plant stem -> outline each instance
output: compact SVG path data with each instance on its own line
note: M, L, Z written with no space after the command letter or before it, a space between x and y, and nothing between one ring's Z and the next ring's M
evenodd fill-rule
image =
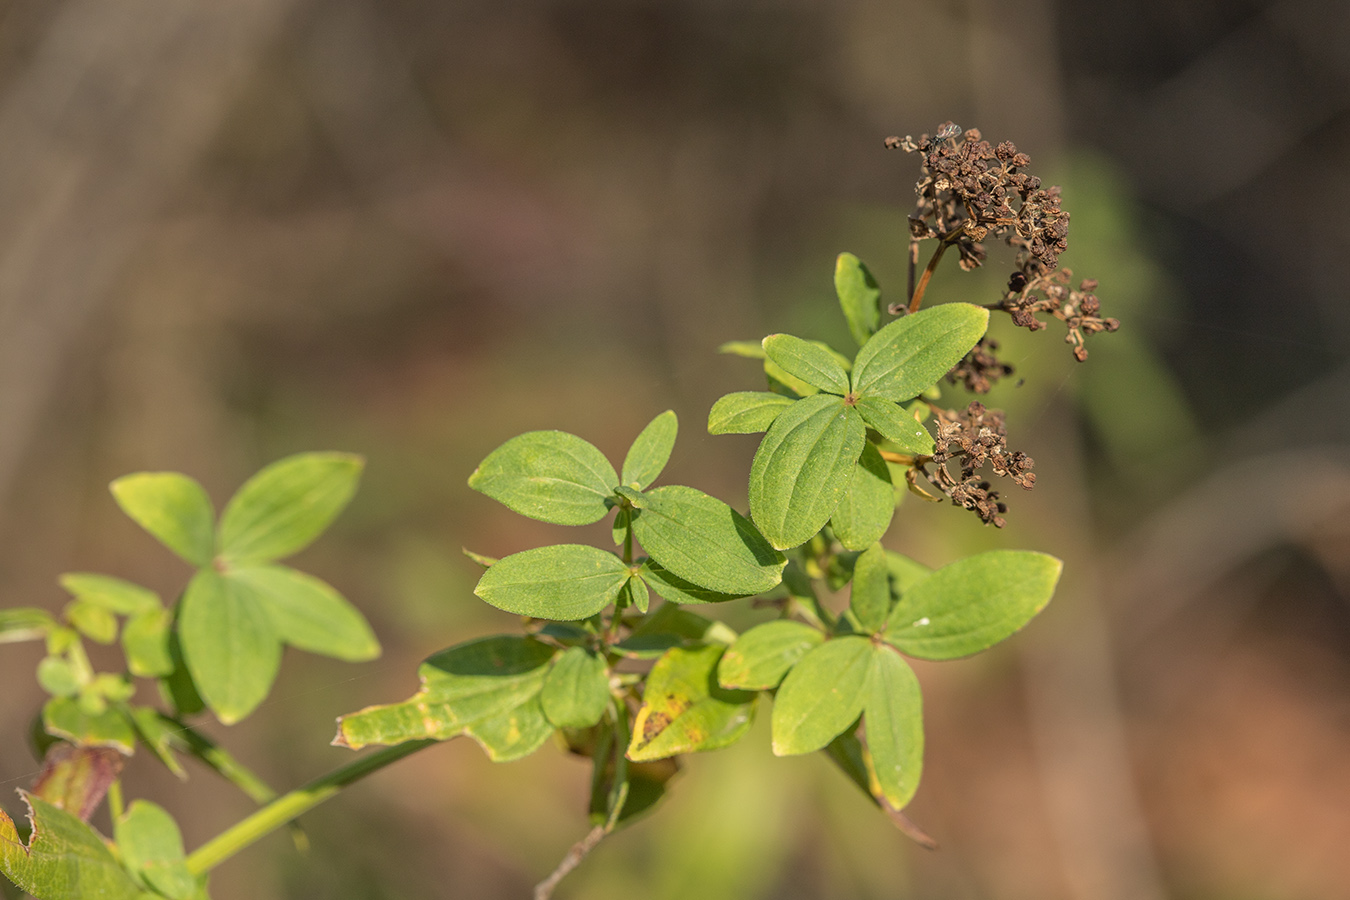
M910 299L907 311L911 314L917 312L921 307L923 296L935 270L950 242L944 239L938 246L920 278Z
M278 798L204 844L187 857L186 864L192 874L199 875L209 871L236 853L312 808L329 799L343 788L388 765L437 742L429 739L408 742L379 750L338 769Z

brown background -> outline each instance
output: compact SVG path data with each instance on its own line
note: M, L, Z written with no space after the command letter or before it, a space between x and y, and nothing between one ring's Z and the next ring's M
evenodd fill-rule
M830 290L834 254L857 251L894 295L903 290L904 228L916 166L881 140L954 120L1030 153L1034 172L1062 184L1073 221L1066 264L1100 281L1105 310L1126 323L1077 367L1054 332L1006 342L1026 386L1003 385L989 402L1009 410L1012 444L1037 458L1038 489L1015 496L1006 531L985 530L968 514L906 502L885 543L934 565L991 545L1045 549L1066 559L1066 575L1053 606L1019 638L975 660L924 667L928 764L912 816L944 845L936 854L911 847L820 759L773 759L763 726L733 750L691 760L662 809L604 844L561 889L559 897L840 898L1339 898L1350 894L1350 366L1350 164L1350 5L1329 0L1149 2L566 0L239 0L225 5L162 0L11 0L0 6L0 604L60 608L59 572L107 571L176 596L187 571L116 511L105 484L127 471L173 469L197 476L219 504L256 467L297 449L352 449L370 461L361 494L332 532L296 562L336 585L368 614L386 646L382 660L357 667L291 653L270 701L226 738L243 760L285 789L349 758L327 744L336 714L411 694L417 660L450 643L515 624L476 600L462 544L494 556L578 534L521 519L466 489L463 479L489 449L523 429L566 428L617 458L652 415L673 407L684 428L667 476L741 504L753 439L706 437L702 419L720 393L759 387L752 364L715 355L719 342L787 330L848 344ZM521 898L584 831L585 768L550 747L525 762L493 767L469 742L451 742L379 775L304 820L313 848L301 857L280 834L217 870L215 898ZM42 697L31 676L39 648L0 646L0 800L13 813L36 765L22 738ZM126 789L170 806L193 847L247 812L248 802L199 768L183 786L138 756ZM940 274L930 297L989 302L1006 271Z

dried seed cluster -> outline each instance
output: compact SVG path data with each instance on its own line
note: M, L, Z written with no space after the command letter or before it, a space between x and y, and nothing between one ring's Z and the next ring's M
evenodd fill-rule
M1067 249L1068 213L1062 210L1058 187L1042 188L1040 178L1022 172L1031 159L1007 141L992 146L976 128L962 132L954 123L946 122L934 136L887 138L886 146L923 154L923 176L916 185L918 204L910 222L912 239L938 238L956 244L962 268L969 270L979 266L987 256L981 242L990 236L1004 236L1009 243L1047 268L1056 267L1059 255Z
M994 382L1013 373L1013 366L999 360L995 354L999 347L998 342L985 336L976 345L946 376L947 381L952 384L962 383L971 393L988 394Z
M937 409L935 450L930 462L935 464L931 473L926 465L918 467L930 482L956 505L975 512L983 522L1002 528L1007 507L989 481L981 479L978 472L987 464L995 476L1006 477L1029 491L1035 484L1034 460L1023 452L1008 450L1004 413L990 410L974 400L964 412ZM959 477L953 475L948 466L949 462L959 467Z
M1084 344L1085 337L1091 334L1116 331L1120 324L1117 319L1100 317L1100 303L1094 292L1098 282L1090 279L1082 280L1076 289L1071 287L1072 271L1067 268L1053 271L1044 271L1030 276L1020 271L1013 274L999 308L1011 314L1014 325L1034 331L1045 329L1048 325L1036 317L1038 313L1047 314L1064 322L1068 330L1065 342L1072 345L1074 357L1081 362L1087 359L1088 352Z

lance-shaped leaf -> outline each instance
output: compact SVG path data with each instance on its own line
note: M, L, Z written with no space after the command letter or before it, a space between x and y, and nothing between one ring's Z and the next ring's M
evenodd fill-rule
M626 755L631 761L649 761L685 753L715 749L729 745L745 734L751 722L756 694L724 689L716 683L716 668L725 648L716 644L686 649L677 647L669 650L659 659L649 674L642 704L635 718L632 737Z
M838 396L819 394L800 400L776 419L755 453L749 480L750 509L756 525L775 548L784 549L799 545L814 536L829 520L847 487L866 440L864 423L859 415Z
M205 702L224 724L232 724L247 716L267 695L279 669L282 645L274 625L253 591L238 581L225 578L212 569L203 569L191 580L182 598L178 632L182 653L194 684Z
M693 604L718 603L750 596L746 594L728 594L703 588L675 575L652 560L648 559L643 561L639 574L649 587L659 596L673 604Z
M659 415L648 424L633 442L623 462L621 480L623 484L642 490L654 482L664 468L669 459L677 436L678 422L674 411L667 410Z
M862 397L856 401L856 408L868 425L897 446L901 452L913 455L931 455L935 448L932 436L914 417L892 402L875 397Z
M988 321L988 310L969 304L947 304L926 309L891 322L871 337L857 354L852 375L852 389L856 394L903 402L916 396L944 376L983 337Z
M64 739L79 747L99 747L112 749L124 755L130 755L134 749L136 737L134 729L124 713L117 707L107 707L97 712L86 711L75 697L56 697L44 704L42 714L43 728L47 734Z
M841 308L848 323L850 333L859 346L863 346L879 326L881 309L880 300L881 292L877 283L868 269L854 254L845 252L837 256L834 278L836 291Z
M713 434L748 434L766 431L783 411L797 401L778 393L746 391L728 394L718 399L710 410L708 420L708 433Z
M329 452L297 454L270 464L247 481L227 503L220 520L218 538L220 556L234 563L268 562L294 554L305 548L326 529L354 495L364 463L362 458L353 454Z
M800 754L822 749L858 719L863 708L873 648L869 640L859 636L846 636L830 640L807 653L788 673L777 693L771 718L773 751L778 756Z
M859 627L866 633L871 634L882 629L886 624L890 609L891 593L886 551L878 542L859 555L855 563L850 596L850 609Z
M549 671L541 691L540 700L543 713L554 726L561 728L587 728L599 722L610 700L609 675L604 657L580 647L570 647L558 657Z
M372 744L396 744L419 739L445 740L464 733L470 725L493 722L500 724L538 698L556 649L530 637L496 636L464 643L440 652L427 659L417 670L423 688L406 702L371 707L340 717L334 745L357 749ZM535 725L531 715L519 715L516 724ZM484 732L495 737L494 725L486 725Z
M871 671L864 707L864 722L871 773L876 782L871 789L896 809L902 809L912 798L919 783L922 766L924 739L922 717L922 700L918 680L909 665L895 652L882 645L874 648Z
M753 524L723 502L693 488L684 486L664 486L642 495L640 512L633 520L634 534L652 559L663 568L694 584L720 593L749 595L769 590L780 582L786 558L770 546Z
M497 500L517 513L542 521L565 525L584 525L598 521L609 512L607 501L619 479L611 464L597 448L577 436L562 431L534 431L513 437L488 455L467 480L470 487Z
M846 490L832 514L831 523L836 537L847 549L860 551L877 542L887 531L894 514L895 496L889 468L875 446L868 441L855 465Z
M624 585L619 595L616 599L616 603L621 607L631 607L644 614L648 611L650 600L650 594L646 582L638 575L634 573Z
M744 633L727 651L721 659L718 670L719 683L726 688L753 690L767 690L776 688L787 673L801 658L824 641L824 635L817 629L796 621L782 619L760 624Z
M500 609L521 615L560 621L580 620L593 615L613 603L631 575L630 569L615 554L586 545L567 544L536 548L507 556L485 571L475 589L475 594L486 602Z
M146 473L127 475L112 482L110 489L117 503L129 517L179 556L198 567L209 564L215 549L214 510L210 499L199 483L185 475L169 472Z
M844 366L826 349L819 345L788 334L775 334L764 338L763 345L767 358L772 361L789 374L819 389L840 395L846 394L849 389L848 373Z
M13 822L4 811L0 809L0 869L14 884L35 897L53 900L60 898L97 898L101 900L146 900L143 892L131 879L96 832L78 818L29 793L20 791L30 811L32 830L27 846L21 841Z
M186 865L182 836L174 819L161 806L139 799L132 802L123 816L114 822L114 835L124 864L146 887L171 900L189 900L196 895L199 884Z
M908 586L889 618L885 639L909 656L938 660L967 656L985 650L1019 630L1046 605L1052 595L1063 565L1054 557L1030 551L996 550L961 559Z
M257 565L230 569L223 577L251 591L270 619L279 638L286 643L303 650L353 662L373 659L380 654L380 645L362 614L335 590L320 579L282 565Z

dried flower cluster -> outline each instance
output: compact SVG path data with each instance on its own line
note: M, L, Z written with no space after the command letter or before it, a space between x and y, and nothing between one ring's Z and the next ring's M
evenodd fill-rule
M1038 312L1047 314L1064 322L1068 330L1065 342L1072 345L1074 357L1081 362L1087 359L1088 352L1084 345L1085 335L1118 330L1120 322L1116 319L1100 317L1100 302L1094 292L1098 282L1088 279L1081 281L1076 289L1071 287L1072 271L1067 268L1049 272L1042 272L1031 277L1019 272L1013 274L999 308L1009 313L1015 325L1036 331L1046 328L1047 324L1036 317Z
M1031 159L1006 140L996 146L982 139L977 128L961 132L957 125L947 121L934 136L887 138L887 146L923 154L923 176L917 184L918 204L914 215L909 218L912 239L938 238L957 245L962 268L969 270L979 266L987 256L981 242L991 235L1003 237L1047 268L1056 267L1059 255L1067 249L1068 213L1062 210L1058 187L1043 189L1039 178L1022 172Z
M995 354L999 347L998 342L986 336L979 341L976 345L946 376L947 381L952 384L962 383L968 391L977 394L987 394L996 381L1013 373L1013 366L999 360Z
M975 512L983 522L1002 528L1006 523L1003 517L1007 507L989 481L980 479L979 472L987 464L994 475L1007 478L1028 491L1035 485L1034 460L1023 452L1008 450L1004 413L986 409L981 403L972 401L964 412L937 410L935 452L929 461L935 465L930 473L926 463L917 467L933 486L950 498L953 504ZM959 467L959 476L954 476L948 467L949 462Z

